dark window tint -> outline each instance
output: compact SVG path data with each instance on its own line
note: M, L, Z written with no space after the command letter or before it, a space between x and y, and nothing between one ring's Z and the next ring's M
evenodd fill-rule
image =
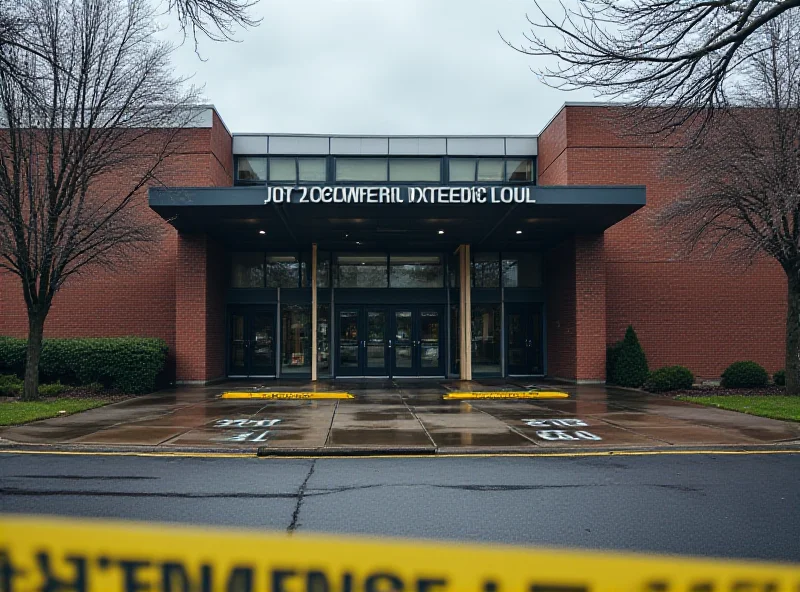
M472 267L472 283L473 287L486 288L494 288L499 287L500 273L500 266L499 255L496 253L478 253L473 256Z
M441 257L437 255L416 256L412 255L399 255L390 257L390 285L394 288L441 288L443 284L443 269Z
M501 304L491 304L489 305L473 305L471 313L472 349L472 373L477 374L500 374L501 370L500 354L501 348L500 328L501 324Z
M264 288L264 257L263 253L232 253L231 278L231 287L236 288Z
M288 255L267 255L266 260L265 274L266 280L266 287L271 288L296 288L299 286L300 272L300 265L297 255L292 254Z
M311 373L311 305L284 305L281 310L281 375L302 374Z
M542 261L540 253L503 253L502 272L503 270L503 285L510 288L519 287L526 287L530 288L542 286Z
M387 263L386 255L341 255L336 258L335 283L335 288L384 288L388 286Z

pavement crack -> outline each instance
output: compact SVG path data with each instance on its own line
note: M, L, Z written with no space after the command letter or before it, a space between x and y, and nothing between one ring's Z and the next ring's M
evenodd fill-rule
M160 492L144 491L140 492L66 489L30 489L10 487L2 487L0 491L0 496L32 496L36 497L67 496L109 497L130 498L175 498L198 499L292 499L297 496L293 493L283 493L265 494L240 492L222 493L167 492Z
M308 473L300 486L296 498L297 496L296 504L292 516L291 522L287 529L287 533L291 534L295 531L298 525L299 513L304 500L308 483L312 475L313 475L317 460L315 458L311 464Z

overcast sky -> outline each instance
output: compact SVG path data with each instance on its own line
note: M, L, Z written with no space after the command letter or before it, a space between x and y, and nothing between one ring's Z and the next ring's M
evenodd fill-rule
M519 54L504 45L497 32L519 42L526 27L525 13L536 10L531 0L260 0L254 12L264 19L258 28L238 33L238 43L200 42L201 61L188 41L173 56L178 73L193 74L196 83L205 85L205 97L217 108L230 130L236 132L354 134L537 134L564 101L592 100L591 93L568 93L551 89L539 82L530 68L537 66L537 59Z

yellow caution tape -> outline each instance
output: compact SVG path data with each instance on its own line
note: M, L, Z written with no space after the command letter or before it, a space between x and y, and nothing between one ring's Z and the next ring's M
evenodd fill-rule
M520 392L504 391L488 391L484 392L452 392L444 395L444 399L457 399L461 400L470 399L560 399L570 397L567 393L552 391L524 391Z
M518 548L508 546L378 540L366 538L272 534L102 521L81 521L0 516L0 590L20 592L68 591L73 592L291 592L310 591L343 592L630 592L796 592L800 587L800 565L650 556L616 553Z
M344 392L271 392L233 391L223 393L221 398L226 399L311 399L315 400L336 399L351 399L356 398L352 394Z

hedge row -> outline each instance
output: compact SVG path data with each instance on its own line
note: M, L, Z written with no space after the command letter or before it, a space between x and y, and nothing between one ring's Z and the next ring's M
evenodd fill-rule
M164 340L153 338L123 337L110 338L44 339L40 362L40 381L45 382L61 381L66 384L86 384L98 382L109 388L116 388L128 393L146 393L156 389L159 376L164 369L168 348ZM21 377L24 373L24 366L27 344L26 340L0 336L0 373L12 373Z

